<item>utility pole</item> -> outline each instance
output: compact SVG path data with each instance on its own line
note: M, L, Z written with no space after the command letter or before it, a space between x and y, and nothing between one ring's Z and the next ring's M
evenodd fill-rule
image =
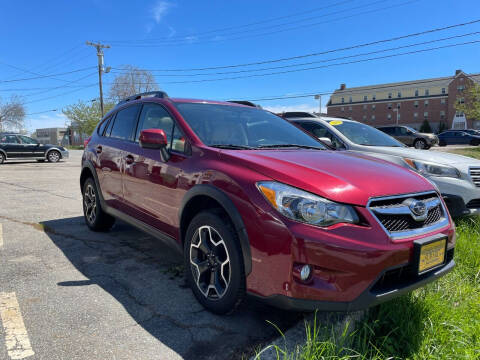
M318 100L319 100L319 114L323 113L322 112L322 104L321 95L319 94L317 95L315 95L315 99Z
M103 49L106 48L110 48L110 46L108 45L104 45L100 43L93 43L88 41L87 40L86 45L95 47L97 49L98 65L99 85L100 101L101 113L103 118L104 114L104 104L103 99L102 78L102 73L104 72L108 73L109 69L108 68L105 72L104 65L104 58Z

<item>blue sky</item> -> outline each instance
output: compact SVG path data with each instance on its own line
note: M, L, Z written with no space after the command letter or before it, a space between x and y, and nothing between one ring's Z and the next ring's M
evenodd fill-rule
M120 1L104 0L1 2L0 29L3 35L0 56L0 97L5 99L14 94L22 95L26 103L28 129L64 125L66 120L61 113L61 108L79 100L90 100L98 96L95 49L85 45L85 40L102 41L112 46L105 51L105 65L115 67L128 64L148 69L188 69L250 63L331 50L479 19L480 7L478 0L455 1L451 0L326 0L322 1L304 0L248 0L238 1L210 0L206 1L154 0ZM248 73L195 76L186 76L186 72L155 72L160 87L172 96L214 99L251 99L292 94L332 91L341 83L356 86L450 75L458 68L473 74L479 72L480 43L434 51L312 70L231 80L174 84L170 82L240 76ZM480 31L480 22L467 26L384 44L289 61L262 65L207 71L211 73L257 69L330 59ZM273 110L318 109L318 102L310 97L258 102ZM460 38L381 54L377 56L480 39L480 33ZM106 95L115 72L104 76ZM22 79L51 74L59 74L46 78L16 81ZM53 109L60 111L32 114ZM269 70L254 72L258 74L273 72ZM323 106L328 100L328 96L323 96ZM70 74L60 74L76 70L81 70ZM297 69L293 67L273 71Z

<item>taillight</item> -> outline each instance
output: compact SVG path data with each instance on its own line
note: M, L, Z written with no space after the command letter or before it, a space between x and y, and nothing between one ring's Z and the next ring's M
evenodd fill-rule
M84 148L87 148L88 143L89 143L92 137L91 136L89 137L88 138L84 140Z

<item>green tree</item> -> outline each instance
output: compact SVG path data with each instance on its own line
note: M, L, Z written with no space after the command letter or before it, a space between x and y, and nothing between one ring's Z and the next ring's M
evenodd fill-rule
M438 133L440 133L444 132L447 128L447 126L445 122L440 122L439 126Z
M427 119L425 119L420 128L420 132L427 133L431 133L432 131L431 127Z
M464 92L465 96L460 96L457 100L455 107L456 110L465 113L466 117L470 119L475 119L480 120L480 84L474 83L466 87ZM463 102L459 100L463 98Z
M69 119L73 128L81 133L89 135L91 134L102 117L101 115L100 104L98 100L94 101L90 103L79 100L77 103L68 106L62 110L63 114ZM114 103L105 103L104 106L105 112L107 112L114 107Z

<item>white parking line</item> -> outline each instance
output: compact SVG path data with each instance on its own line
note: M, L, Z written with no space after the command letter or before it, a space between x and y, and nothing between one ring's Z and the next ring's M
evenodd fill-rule
M34 355L28 336L20 310L20 308L15 293L4 293L0 292L0 316L3 326L5 337L5 343L9 357L12 359L22 359Z

